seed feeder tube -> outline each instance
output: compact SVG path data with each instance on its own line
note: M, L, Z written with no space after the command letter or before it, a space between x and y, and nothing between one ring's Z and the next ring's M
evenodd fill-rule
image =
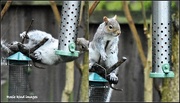
M55 53L60 56L61 56L63 62L66 62L71 61L75 59L79 56L79 51L74 50L76 49L75 43L77 36L79 14L80 12L80 6L81 2L79 1L64 1L63 4L62 8L62 12L61 16L62 16L61 20L61 24L59 38L59 44L58 49Z
M152 59L153 63L152 64L152 72L150 73L150 77L153 78L163 78L174 77L174 73L171 70L171 38L172 36L170 30L171 30L170 25L171 25L170 20L170 1L153 1L153 13L152 17L153 17L152 23L153 21L152 34L152 54L153 54Z

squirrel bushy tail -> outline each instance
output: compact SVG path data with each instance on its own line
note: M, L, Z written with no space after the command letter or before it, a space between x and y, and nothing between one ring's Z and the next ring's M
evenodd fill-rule
M3 51L7 53L13 52L8 48L8 43L6 43L6 40L2 40L1 38L1 51Z

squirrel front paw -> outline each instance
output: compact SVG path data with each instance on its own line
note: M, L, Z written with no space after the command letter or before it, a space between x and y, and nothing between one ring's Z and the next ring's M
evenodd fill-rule
M21 33L20 36L22 38L24 38L26 35L26 31L25 31Z
M42 60L42 56L40 51L36 51L35 50L34 55L37 60Z
M117 50L116 46L111 46L110 48L110 52L113 54L117 51L116 48Z
M89 70L92 68L93 64L94 63L89 63Z
M117 84L118 82L118 78L115 73L110 73L107 77L107 79L110 83Z
M102 53L101 56L101 57L103 60L104 62L107 58L107 54L106 53Z

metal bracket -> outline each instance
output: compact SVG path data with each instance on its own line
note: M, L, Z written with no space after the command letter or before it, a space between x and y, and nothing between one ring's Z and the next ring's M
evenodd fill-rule
M162 64L162 69L165 74L168 74L170 71L170 65L168 64L164 64L163 66Z

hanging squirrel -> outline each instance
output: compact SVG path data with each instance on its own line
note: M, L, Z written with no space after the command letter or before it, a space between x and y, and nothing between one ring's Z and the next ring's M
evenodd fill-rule
M109 68L114 64L118 62L118 46L119 36L121 33L120 25L119 24L116 19L118 19L117 18L116 14L113 18L108 18L105 16L104 15L103 20L104 22L100 24L94 36L92 41L89 44L89 69L91 69L95 62L96 63L97 63L105 67L105 68ZM115 71L117 68L114 70L109 74L110 80L114 81L118 81L118 77L116 75Z
M10 52L14 52L11 49L12 47L17 48L18 43L20 43L24 48L28 50L34 47L35 46L45 38L48 39L44 44L35 50L32 54L37 61L41 61L39 62L46 65L54 65L58 63L59 63L59 62L61 58L55 54L55 50L59 49L58 48L58 39L53 38L52 35L43 31L37 30L32 30L28 32L26 36L26 31L25 31L21 33L20 32L20 36L23 40L24 36L26 38L28 42L23 44L22 43L17 41L13 41L13 42L9 44L7 43L3 40L2 39L1 46L2 50L3 50L8 53ZM30 55L29 53L28 56Z
M55 50L59 49L58 48L58 40L53 37L52 36L52 35L43 31L37 30L31 30L33 31L29 31L27 34L28 43L24 44L23 45L29 49L35 46L36 45L45 38L49 39L41 46L36 50L33 53L36 59L41 61L44 64L49 65L53 65L58 63L59 60L60 62L60 57L55 54ZM26 35L26 31L25 31L19 35L23 39Z
M35 61L41 61L37 63L39 63L47 65L55 65L63 61L61 57L55 54L55 52L58 48L58 42L59 42L57 38L52 37L52 35L46 32L38 30L30 30L26 35L26 31L23 32L19 34L22 39L26 38L27 39L27 43L23 43L16 41L11 42L13 43L8 43L4 40L1 39L1 47L2 51L8 53L13 54L15 52L19 51L18 44L19 44L23 45L24 49L28 50L36 46L45 38L47 39L47 41L33 52L32 55L29 54L29 51L27 55L29 56L33 56L34 59L33 60L35 59ZM77 38L76 44L77 44L79 48L83 51L87 51L88 49L88 47L89 41L88 41L83 38ZM14 48L13 49L13 50L10 49Z

